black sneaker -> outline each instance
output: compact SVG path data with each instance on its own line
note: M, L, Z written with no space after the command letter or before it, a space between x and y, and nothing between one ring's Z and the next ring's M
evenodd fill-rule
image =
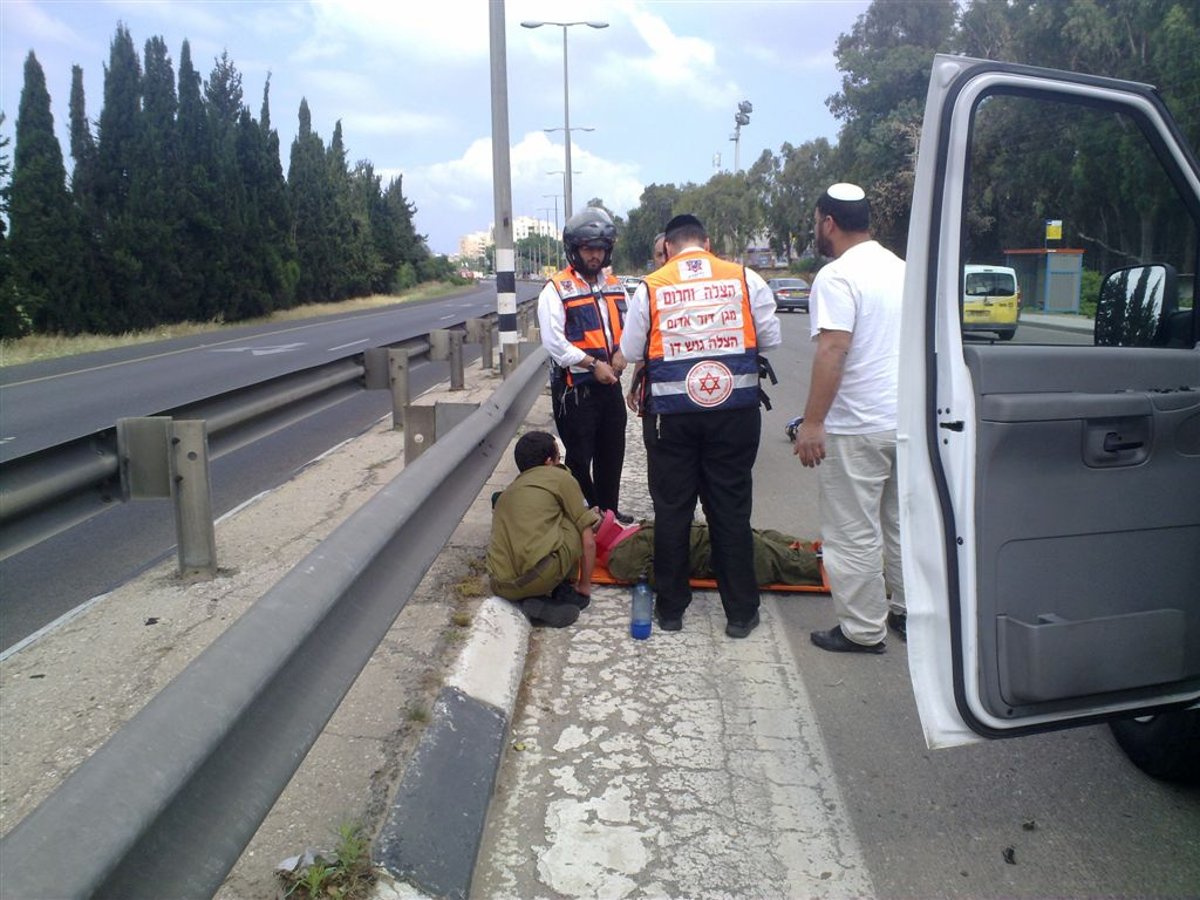
M855 643L847 638L841 630L840 625L837 625L827 631L817 631L811 632L810 637L812 643L824 650L835 652L881 654L886 652L886 643L882 640L874 644L867 645Z
M906 613L893 611L889 611L887 618L887 625L890 630L896 633L903 642L907 642L906 623Z
M739 624L728 621L725 631L726 635L732 638L745 638L760 624L760 620L757 610L748 622Z
M578 607L570 603L555 602L549 596L540 596L525 599L522 603L523 610L532 625L556 628L560 628L570 626L579 618L580 611Z
M623 525L629 525L634 523L635 519L632 515L616 511L614 511L614 517L616 521Z

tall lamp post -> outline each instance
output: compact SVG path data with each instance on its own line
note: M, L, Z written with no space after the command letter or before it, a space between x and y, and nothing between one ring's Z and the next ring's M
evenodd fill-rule
M568 50L567 31L571 25L585 25L591 28L600 29L608 27L609 23L601 21L572 21L568 22L548 21L526 21L521 23L522 27L533 29L546 25L562 27L563 39L564 133L565 155L564 200L564 210L565 218L569 219L572 214L571 174L572 169L571 152L571 130L569 116Z
M555 236L557 240L560 235L559 227L558 198L562 195L556 194L543 194L544 198L554 197L554 212L555 216L554 220L555 224ZM561 260L561 250L555 253ZM556 240L556 243L560 244L561 242Z
M571 209L568 200L572 195L573 174L581 174L581 170L571 170L569 175L566 170L553 170L546 173L550 175L563 175L564 217L564 222L571 217ZM591 127L572 127L568 131L596 131ZM564 131L564 128L547 128L542 131L551 132ZM569 140L568 136L566 153L568 160L570 156Z
M542 232L541 223L539 220L539 248L549 249L545 242L547 236ZM549 222L549 216L551 209L549 206L544 208L538 208L539 212L544 214L546 223L548 230ZM555 195L555 205L553 209L555 213L555 219L557 222L557 195ZM546 259L542 261L548 266L550 260Z
M567 193L570 189L569 183L571 179L564 170L552 170L545 173L548 175L563 175L563 183L564 193L558 196L566 197ZM570 218L570 214L565 211L566 207L564 201L564 214L563 218L564 224ZM575 170L570 174L580 174L581 170Z

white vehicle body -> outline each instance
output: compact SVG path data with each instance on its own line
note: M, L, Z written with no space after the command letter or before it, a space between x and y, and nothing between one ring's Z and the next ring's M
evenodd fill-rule
M1186 718L1187 746L1181 753L1200 763L1200 712L1181 712L1200 704L1200 362L1194 311L1182 309L1172 315L1173 335L1152 346L1112 346L1040 344L963 342L961 323L964 267L970 258L969 209L985 165L986 116L1023 116L1023 104L1047 104L1046 113L1069 122L1077 109L1089 124L1130 123L1174 216L1172 233L1190 234L1167 269L1195 273L1200 249L1200 166L1152 88L1114 80L941 55L934 60L919 151L908 245L900 361L899 457L910 671L927 744L935 748L1117 718L1162 716Z

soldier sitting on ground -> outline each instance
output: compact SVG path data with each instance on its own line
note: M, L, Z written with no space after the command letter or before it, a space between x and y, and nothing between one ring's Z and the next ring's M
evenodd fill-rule
M492 528L486 562L492 592L501 597L519 603L532 624L562 628L575 622L581 610L590 603L591 580L595 557L594 527L599 520L598 514L587 506L580 487L573 475L561 464L557 439L547 432L535 431L524 434L515 445L514 456L520 474L494 501Z

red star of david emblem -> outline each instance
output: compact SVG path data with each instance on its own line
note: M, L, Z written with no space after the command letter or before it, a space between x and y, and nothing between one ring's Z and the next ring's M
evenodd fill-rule
M699 389L707 394L712 394L718 391L720 387L719 378L713 374L705 374L700 380Z

